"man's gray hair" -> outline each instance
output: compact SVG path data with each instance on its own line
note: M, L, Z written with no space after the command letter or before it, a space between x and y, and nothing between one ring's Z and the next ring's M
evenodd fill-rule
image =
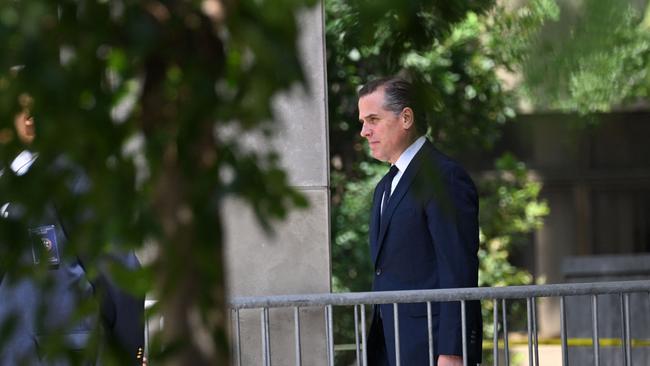
M404 108L408 107L413 110L414 117L414 121L417 131L422 134L426 133L427 127L426 122L421 109L416 106L417 102L417 97L412 83L405 79L397 76L391 76L372 80L362 86L358 93L359 98L373 93L383 87L384 89L384 108L396 114L396 115L402 112Z

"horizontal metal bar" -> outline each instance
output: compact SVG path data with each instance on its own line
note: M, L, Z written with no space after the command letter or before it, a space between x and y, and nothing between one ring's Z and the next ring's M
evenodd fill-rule
M434 301L439 302L469 300L500 299L514 299L530 297L547 297L604 294L612 294L650 291L650 280L641 280L637 281L629 281L538 285L522 286L469 288L401 291L341 293L306 294L257 297L238 297L230 300L230 307L235 309L256 308L290 307L297 306L301 307L335 305L376 304L403 303L412 303Z
M571 348L593 348L593 339L591 338L572 338L568 339L567 346ZM601 349L606 348L616 348L620 349L625 343L619 338L604 338L600 337L599 342ZM650 348L650 339L635 339L630 342L631 348ZM350 352L355 351L355 344L350 343L348 344L338 344L334 346L335 352ZM539 338L539 345L556 346L561 346L561 339L557 338L551 338L545 339ZM482 342L482 349L485 351L492 351L495 343L489 339L484 339ZM527 346L527 338L525 339L509 340L509 345L522 346ZM499 340L498 345L498 349L504 349L505 347L503 340Z

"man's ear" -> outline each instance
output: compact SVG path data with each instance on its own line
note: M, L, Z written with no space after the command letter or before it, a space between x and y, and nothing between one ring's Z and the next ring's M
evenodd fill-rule
M414 115L413 111L410 107L405 107L402 111L401 113L401 117L404 129L409 129L413 127L414 125Z

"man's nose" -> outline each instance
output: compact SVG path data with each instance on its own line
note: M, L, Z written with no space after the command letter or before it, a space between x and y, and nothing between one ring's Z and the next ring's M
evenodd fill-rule
M370 134L370 130L371 129L367 128L367 124L364 122L361 129L360 134L362 137L367 138Z

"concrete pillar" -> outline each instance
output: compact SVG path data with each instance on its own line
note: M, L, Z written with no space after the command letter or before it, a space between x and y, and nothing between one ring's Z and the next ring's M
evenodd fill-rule
M276 137L270 143L265 141L262 146L269 146L280 153L282 163L289 176L290 184L306 196L310 205L308 209L293 211L285 222L273 224L274 235L267 234L259 226L252 211L245 203L234 201L226 202L223 208L226 232L225 262L230 297L330 292L330 260L329 165L326 87L326 67L324 49L323 8L319 5L302 13L300 20L300 49L309 90L297 86L289 92L276 98L273 102L280 119ZM306 365L324 365L326 360L324 309L311 308L301 310L302 361ZM270 310L272 365L295 364L293 310ZM244 365L261 365L262 351L260 311L241 310L242 359ZM253 137L252 144L260 140Z

